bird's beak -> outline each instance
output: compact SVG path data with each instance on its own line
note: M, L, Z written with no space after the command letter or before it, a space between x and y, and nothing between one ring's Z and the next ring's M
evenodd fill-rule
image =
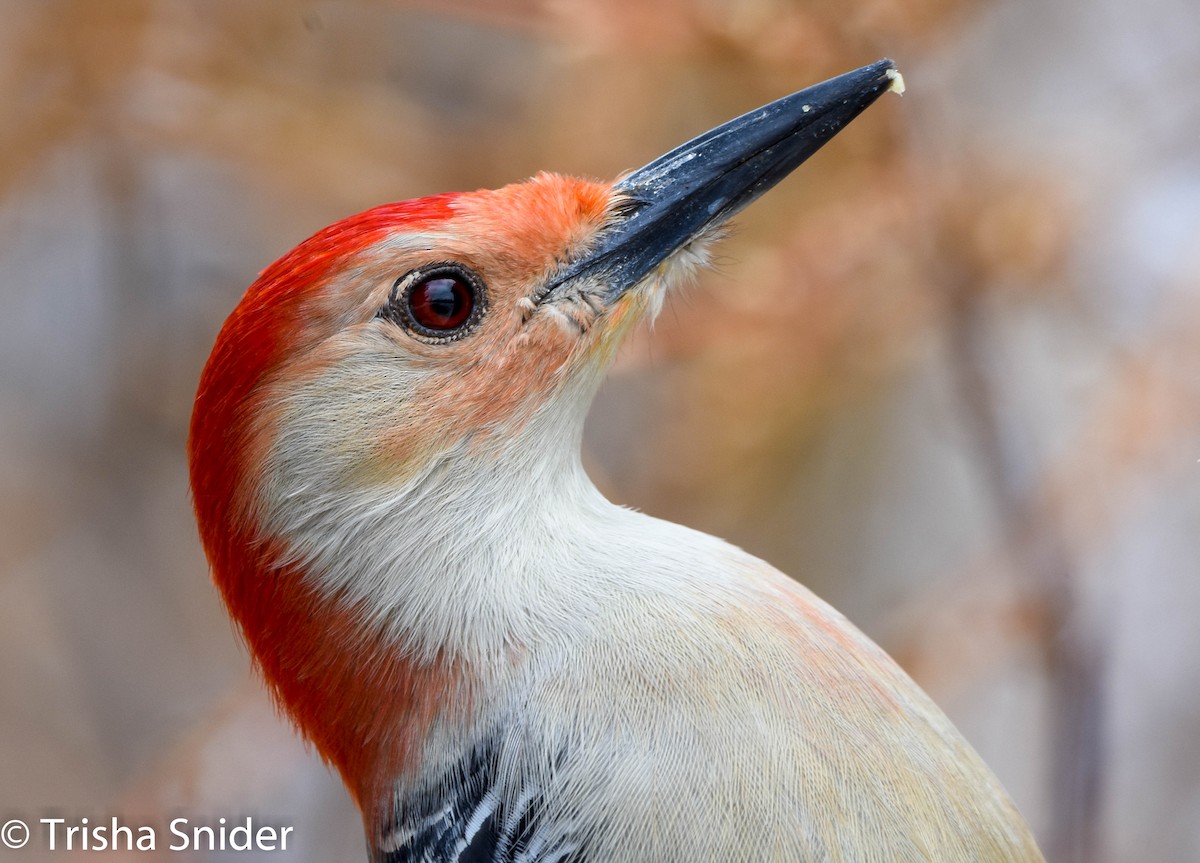
M606 300L610 303L643 280L670 255L752 202L811 156L889 88L902 92L902 80L892 61L885 59L787 96L719 126L673 150L615 183L617 202L613 219L603 230L595 245L584 255L567 264L551 278L543 297L569 281L586 276L600 277L609 286Z

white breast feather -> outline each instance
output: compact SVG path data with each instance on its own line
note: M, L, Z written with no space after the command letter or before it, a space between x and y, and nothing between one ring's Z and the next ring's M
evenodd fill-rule
M295 390L272 460L276 480L259 503L264 522L324 589L347 598L390 628L408 655L456 657L470 668L480 697L473 728L438 726L430 737L422 769L441 772L457 760L473 734L500 729L499 799L515 803L529 787L545 789L545 848L558 850L581 841L602 861L943 861L1040 860L1026 829L990 773L928 698L873 644L820 600L764 563L713 537L612 505L598 493L578 463L581 411L550 408L537 415L504 452L464 442L436 457L421 473L389 486L348 489L339 483L335 454L313 452L312 440L286 434L288 416L310 424L332 379ZM874 837L875 847L851 846L850 836Z

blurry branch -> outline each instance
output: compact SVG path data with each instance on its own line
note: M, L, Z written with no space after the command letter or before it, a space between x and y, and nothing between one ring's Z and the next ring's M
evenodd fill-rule
M1046 205L1047 190L1030 183L966 183L967 195L954 195L944 211L936 249L944 301L944 330L956 394L978 456L984 486L1001 524L1001 551L1022 579L1018 586L1018 614L1032 625L1032 633L1048 678L1051 713L1050 769L1051 831L1046 843L1048 858L1057 861L1095 861L1105 763L1103 649L1096 635L1079 619L1079 572L1069 549L1059 512L1042 505L1033 482L1042 468L1019 420L1007 406L997 378L996 358L989 350L995 341L989 315L989 286L1009 280L1046 286L1058 283L1063 236L1053 203Z
M1045 470L1024 492L1007 475L998 477L1010 436L1000 430L994 379L982 366L977 339L986 338L986 327L979 326L977 301L948 314L947 334L959 373L959 393L980 450L988 454L988 470L997 508L1005 507L1005 536L999 552L1026 574L1016 598L988 589L985 578L973 581L969 590L941 592L904 616L920 622L894 652L918 677L966 680L985 673L995 654L956 655L947 667L944 644L960 642L966 630L974 641L989 627L993 638L1029 640L1038 646L1052 690L1055 723L1052 740L1052 834L1046 844L1048 861L1096 861L1104 858L1096 832L1104 777L1103 696L1104 649L1097 632L1084 630L1071 611L1078 606L1077 574L1067 548L1102 545L1136 500L1141 481L1169 453L1185 450L1200 422L1198 384L1187 376L1195 360L1183 360L1200 346L1200 307L1174 309L1155 333L1162 338L1140 351L1123 355L1097 408L1080 425L1084 432L1064 450L1074 455ZM963 569L990 572L998 561L985 558L964 564ZM921 667L937 665L938 676Z
M1037 643L1047 672L1052 706L1051 774L1051 832L1046 845L1049 859L1057 861L1094 861L1105 757L1102 728L1104 713L1103 673L1104 663L1101 641L1078 620L1078 574L1055 514L1039 506L1020 482L1016 435L1012 431L1013 418L1001 416L1001 399L993 380L994 371L985 350L990 335L987 320L980 312L977 287L964 280L949 283L946 330L957 393L966 420L972 430L986 486L1002 524L1004 551L1024 578L1022 607L1036 623Z
M1063 449L1069 455L1042 470L1022 494L1021 519L1053 524L1066 548L1088 548L1104 543L1135 504L1145 479L1168 454L1187 450L1200 424L1200 384L1188 377L1197 360L1186 357L1200 346L1200 308L1173 308L1150 345L1121 354L1107 379L1111 382L1093 411L1079 423L1082 433ZM982 577L963 589L940 579L932 595L904 613L904 618L917 621L892 650L906 668L917 669L918 678L938 679L949 686L982 675L995 656L980 656L978 662L959 654L947 661L943 646L962 639L946 632L970 631L977 636L986 616L1007 640L1026 639L1043 632L1045 619L1027 599L1018 600L997 585L990 590ZM954 570L989 573L1000 565L999 557L1007 556L1010 567L1014 564L1011 548L980 550ZM963 392L973 372L958 375L961 400L978 401L977 392ZM991 375L987 375L989 389L995 389ZM1006 533L1000 544L1010 540L1013 534ZM1021 597L1029 596L1021 584ZM922 669L936 665L937 672Z

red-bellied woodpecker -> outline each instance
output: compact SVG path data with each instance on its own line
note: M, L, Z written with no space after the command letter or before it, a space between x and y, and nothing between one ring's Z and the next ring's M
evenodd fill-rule
M626 332L655 313L674 278L705 261L705 245L724 221L798 166L900 78L890 61L881 61L767 105L698 137L612 185L545 174L495 191L442 195L378 207L322 230L265 270L227 320L203 374L189 438L192 482L201 535L219 587L277 700L342 777L362 810L373 861L680 863L755 861L1041 861L1028 829L991 773L926 695L879 648L813 594L760 560L710 536L610 504L580 467L581 429L592 396Z

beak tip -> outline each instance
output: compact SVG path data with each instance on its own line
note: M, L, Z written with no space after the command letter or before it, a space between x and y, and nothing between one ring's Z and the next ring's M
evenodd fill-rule
M902 95L905 91L905 81L894 60L887 58L883 58L831 81L844 80L848 82L855 81L865 95L869 93L877 96L889 91Z

